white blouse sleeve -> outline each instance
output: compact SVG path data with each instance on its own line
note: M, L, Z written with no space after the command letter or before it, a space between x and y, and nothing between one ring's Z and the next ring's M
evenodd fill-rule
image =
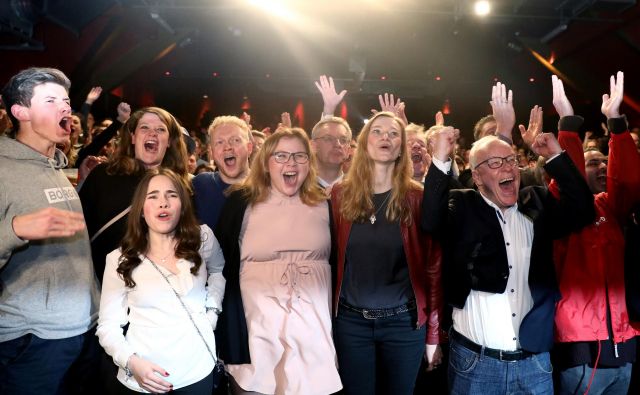
M123 328L128 322L128 301L127 296L128 290L116 271L121 254L119 250L115 250L107 255L103 280L97 331L96 333L99 338L100 344L113 359L115 364L123 368L125 367L129 357L135 352L125 338L123 334Z
M207 297L205 305L207 308L222 309L222 302L226 281L222 274L224 266L224 257L220 246L211 229L206 225L201 225L201 234L202 242L200 250L200 254L207 269Z

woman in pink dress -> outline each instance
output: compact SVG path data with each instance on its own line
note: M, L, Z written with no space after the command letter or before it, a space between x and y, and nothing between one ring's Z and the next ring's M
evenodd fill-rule
M253 163L250 175L244 183L232 187L216 230L226 261L224 273L227 283L217 335L220 342L220 355L226 366L234 394L331 394L343 388L337 370L331 328L331 269L329 263L331 248L329 207L325 195L317 183L314 158L310 154L310 145L306 133L300 128L283 128L267 139Z

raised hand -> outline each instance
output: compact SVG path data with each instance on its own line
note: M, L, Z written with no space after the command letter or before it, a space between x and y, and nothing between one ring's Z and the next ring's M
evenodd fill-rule
M560 117L570 116L574 115L574 112L572 106L565 93L563 84L562 80L555 75L553 75L552 78L553 100L553 104Z
M152 393L163 393L171 391L173 389L173 385L169 382L161 378L158 374L168 378L169 373L161 367L145 359L133 354L129 359L128 366L132 373L134 378L142 388Z
M94 87L92 87L92 88L89 92L85 100L86 104L92 105L101 95L102 91L102 87L98 86Z
M243 112L241 116L240 117L247 125L250 131L251 130L252 130L251 120L251 116L246 112Z
M129 104L124 102L121 102L117 107L117 119L119 122L124 124L129 118L131 114L131 109Z
M438 111L435 115L435 126L444 126L445 121L444 120L444 116L442 112L440 111Z
M536 136L542 133L543 119L543 112L542 108L536 105L531 109L530 114L530 118L528 128L525 129L524 125L519 125L519 129L522 137L524 141L527 146L531 146L534 142Z
M380 111L384 111L391 112L398 117L402 119L405 125L408 125L408 121L404 111L405 109L405 103L399 98L395 99L393 94L384 93L384 95L379 95L378 97L380 105ZM378 111L372 108L371 112L375 115Z
M74 235L79 231L85 228L85 221L82 213L75 212L51 207L47 207L28 214L20 215L13 218L12 224L15 235L24 240L41 240L50 238L69 237Z
M562 148L553 133L541 133L536 136L533 143L530 147L533 152L537 155L542 156L546 159L548 159L555 155L562 153Z
M450 126L446 126L439 129L432 133L428 143L430 144L433 154L432 156L437 159L444 162L453 156L453 151L454 151L456 142L459 136L459 131Z
M288 112L283 112L281 115L281 125L285 127L291 128L292 126L290 115Z
M328 77L324 75L321 75L319 80L314 83L322 96L323 102L323 114L329 115L333 115L338 105L343 99L347 92L346 90L343 90L339 93L337 93L332 77Z
M613 74L610 78L610 94L604 94L602 97L601 113L608 118L619 118L620 116L619 110L624 94L624 73L619 70L614 78Z
M513 105L513 94L511 90L507 90L506 86L498 81L492 88L492 97L490 102L497 127L496 133L512 140L512 130L515 124L515 113Z

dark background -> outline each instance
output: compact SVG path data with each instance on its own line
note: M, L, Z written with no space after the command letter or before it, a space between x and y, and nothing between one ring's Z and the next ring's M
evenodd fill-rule
M377 94L388 91L399 95L407 104L407 115L413 122L432 124L435 111L448 108L447 123L457 126L468 137L476 120L490 112L491 85L498 80L513 89L518 122L527 124L529 109L536 103L545 108L545 129L553 130L557 121L551 102L550 74L561 72L576 112L587 117L586 127L597 130L604 119L599 110L602 94L608 91L608 76L619 70L625 71L625 101L623 108L633 126L640 124L640 9L635 0L530 0L493 1L492 15L482 19L472 14L472 1L462 0L139 0L0 0L0 80L2 85L16 72L28 66L60 67L72 80L72 107L79 108L91 86L102 85L105 90L92 109L97 118L115 115L115 106L123 99L133 106L158 105L174 113L188 127L195 130L203 113L240 114L244 108L251 114L254 128L275 127L281 111L291 112L295 123L309 130L321 114L322 101L313 83L321 73L334 76L339 87L350 91L339 114L347 117L354 130L359 129L370 108L377 106Z

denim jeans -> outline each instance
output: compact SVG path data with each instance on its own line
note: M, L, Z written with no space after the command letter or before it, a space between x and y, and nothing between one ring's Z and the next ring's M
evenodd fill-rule
M464 347L450 337L450 346L448 374L450 394L455 395L503 395L508 394L553 395L552 367L548 352L540 353L518 361L503 361L486 356L482 353L476 353Z
M32 334L28 334L16 339L0 343L0 394L52 394L91 393L86 384L93 380L92 376L97 370L97 341L94 329L84 334L64 339L42 339Z
M631 378L632 364L628 363L620 368L597 368L592 382L590 387L589 394L594 395L601 395L608 394L612 395L627 394L629 387ZM559 395L584 394L589 384L593 372L592 368L585 364L560 371L559 376Z
M340 308L334 323L334 339L337 353L340 376L343 383L345 395L372 395L379 394L412 395L421 361L425 351L426 327L415 330L416 314L415 310L385 318L367 319L360 314Z

